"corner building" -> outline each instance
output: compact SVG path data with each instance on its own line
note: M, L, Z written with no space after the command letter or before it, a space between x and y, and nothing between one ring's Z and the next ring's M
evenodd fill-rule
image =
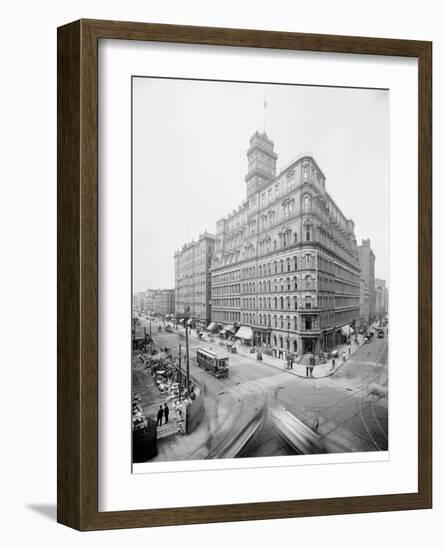
M237 333L253 344L273 349L275 355L281 355L285 350L300 354L317 353L333 348L345 325L353 324L359 316L360 304L360 269L353 221L345 217L326 190L325 176L312 156L300 156L276 176L276 155L273 142L263 133L256 132L251 138L248 151L247 198L237 209L217 222L215 251L212 263L211 283L212 301L212 321L245 327Z
M191 316L193 324L199 328L204 328L209 324L211 316L211 296L210 269L214 248L215 236L205 232L199 236L197 241L192 241L186 244L174 254L175 274L175 315L178 319Z

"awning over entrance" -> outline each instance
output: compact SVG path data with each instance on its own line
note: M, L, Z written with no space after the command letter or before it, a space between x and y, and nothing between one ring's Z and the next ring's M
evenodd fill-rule
M347 325L343 325L345 326L341 327L341 333L346 336L348 336L354 333L354 331L350 325L349 324Z
M181 318L179 322L181 323L185 322L184 321L183 317L182 320Z
M252 340L253 336L252 330L251 327L247 326L241 326L237 333L236 334L236 338L238 338L246 340Z
M189 326L193 323L193 319L189 319L187 322L188 327Z
M225 327L225 331L228 332L232 333L234 334L236 330L235 329L233 325L229 325Z
M212 331L215 330L216 326L216 323L215 322L211 322L208 326L207 329L208 331Z

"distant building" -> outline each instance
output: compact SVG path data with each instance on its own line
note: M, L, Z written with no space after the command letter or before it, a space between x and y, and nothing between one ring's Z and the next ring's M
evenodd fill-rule
M248 173L246 177L246 200L235 210L218 221L216 228L216 247L212 265L211 281L212 291L212 321L223 324L226 330L238 330L235 336L272 350L276 356L288 351L306 354L332 349L341 335L351 333L350 327L360 315L360 269L353 221L345 217L326 189L325 176L311 155L301 155L277 175L274 144L265 133L256 132L251 138L248 152Z
M157 291L157 290L152 289L148 289L145 293L145 312L151 314L155 313L154 312L154 297Z
M363 239L362 244L358 246L358 251L361 273L361 277L364 281L364 285L367 287L368 297L368 309L361 312L361 317L364 322L371 322L376 314L375 274L375 255L371 248L370 239Z
M196 326L201 328L206 327L211 321L211 295L210 272L215 243L215 236L205 231L197 240L186 244L174 254L175 270L175 316L179 319L186 317L191 317Z
M137 292L133 294L132 305L133 305L133 309L140 312L144 312L146 308L145 296L145 292L143 291L141 292Z
M382 279L375 278L375 283L376 305L376 315L381 316L386 315L388 311L388 289L386 285L386 281Z
M360 276L360 318L361 324L367 324L369 319L370 309L369 288L364 278Z
M174 298L175 296L174 289L160 289L155 292L153 298L153 312L160 315L164 316L174 314L175 310L175 302Z

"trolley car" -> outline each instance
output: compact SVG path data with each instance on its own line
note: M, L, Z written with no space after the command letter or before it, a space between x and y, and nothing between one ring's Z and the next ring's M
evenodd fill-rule
M202 348L197 348L197 364L204 369L209 371L218 378L227 377L229 373L229 359L226 353L209 350Z

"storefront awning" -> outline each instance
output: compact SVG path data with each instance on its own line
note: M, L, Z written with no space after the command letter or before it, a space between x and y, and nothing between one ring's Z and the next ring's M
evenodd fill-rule
M354 331L350 325L349 324L347 325L343 325L345 326L341 327L341 333L346 336L348 336L354 333Z
M181 323L185 322L184 321L183 317L182 320L181 318L179 322Z
M225 327L225 331L228 332L235 333L236 330L233 325L229 325Z
M189 319L187 322L187 324L188 326L192 324L193 323L193 319Z
M241 326L237 333L236 334L236 338L238 338L246 340L252 340L253 336L252 330L251 327L247 326Z
M216 327L216 323L214 322L212 322L208 325L207 330L210 331L211 331L215 329Z

